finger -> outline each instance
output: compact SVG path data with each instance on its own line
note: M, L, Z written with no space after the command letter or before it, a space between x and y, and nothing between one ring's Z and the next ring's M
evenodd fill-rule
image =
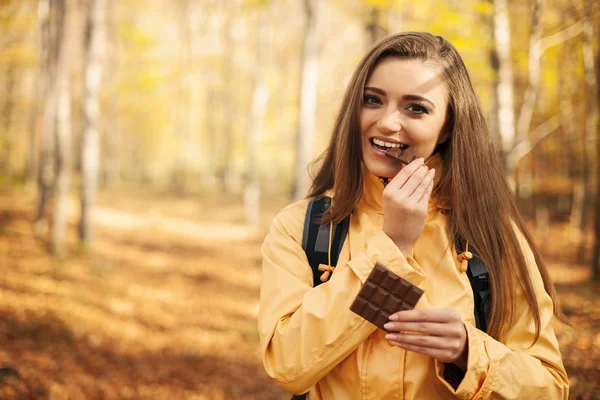
M439 349L454 350L459 347L459 341L457 338L453 338L434 336L411 334L394 333L396 334L388 334L384 337L391 342L401 345L411 345L433 349Z
M412 334L418 334L442 337L461 337L462 331L461 324L451 323L425 322L389 322L384 325L384 327L388 332L393 334L410 332Z
M405 322L448 322L462 320L457 310L448 308L446 309L416 309L396 312L389 317L390 321Z
M425 191L425 192L419 200L419 204L428 203L432 193L434 185L435 170L433 170L433 175L430 182Z
M427 166L422 166L410 176L405 183L400 189L400 194L399 194L402 198L406 198L410 197L423 181L426 178L428 170L429 170Z
M433 180L435 175L435 171L434 169L430 169L423 180L414 191L411 197L413 197L417 202L421 202L421 200L429 188L430 185Z
M424 163L424 158L417 158L410 163L405 167L401 169L399 173L389 182L386 188L392 187L395 188L401 188L414 172L418 170Z

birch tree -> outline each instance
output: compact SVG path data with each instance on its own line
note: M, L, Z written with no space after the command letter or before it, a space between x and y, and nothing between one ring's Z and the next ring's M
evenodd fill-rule
M25 177L26 187L34 187L38 174L38 123L40 111L43 111L42 102L45 97L47 72L48 48L48 37L47 33L49 21L48 14L49 0L38 0L37 16L39 28L36 33L36 46L38 51L39 59L34 79L33 96L32 104L28 118L28 130L29 136Z
M575 91L575 82L571 76L563 73L559 75L559 108L560 124L563 135L563 143L566 149L564 156L568 177L572 184L572 193L566 193L565 196L571 196L571 205L569 221L569 239L572 245L578 245L582 239L580 227L581 221L581 214L583 209L584 191L578 159L574 150L572 143L575 142L578 136L578 122L575 117L576 111L573 103ZM572 46L563 46L558 66L560 71L574 71L575 65L580 59ZM568 25L572 23L572 12L566 12L563 16L563 25Z
M498 56L497 63L498 84L496 90L500 139L502 156L508 178L515 189L514 175L519 161L533 149L539 142L557 129L560 124L560 117L556 114L532 130L531 123L540 82L540 64L543 53L549 48L560 44L578 35L582 30L582 24L578 22L554 34L542 37L540 24L542 0L535 0L532 9L532 27L529 51L528 85L518 118L518 124L515 124L514 103L514 87L511 56L509 18L506 0L494 0L494 21L493 26L496 51Z
M44 233L48 228L46 213L46 208L51 189L54 183L55 174L54 159L56 117L58 93L57 79L58 57L64 38L64 29L65 9L64 0L39 0L39 16L42 26L44 38L42 42L47 46L46 58L44 62L46 75L43 80L48 84L45 91L40 152L40 157L38 177L38 191L37 208L35 224L35 230L38 235Z
M73 0L61 1L61 6L65 8L62 12L64 16L64 32L60 47L57 68L56 82L57 90L57 107L56 146L55 150L56 162L55 166L56 172L54 212L52 224L51 249L55 255L64 256L66 251L65 240L67 231L69 194L71 186L71 163L72 158L71 151L72 136L71 117L70 72L70 63L68 57L68 40L71 36L72 18L69 11L72 7Z
M311 0L303 0L304 18L304 36L301 60L301 75L299 105L299 114L297 136L295 178L292 194L293 201L306 195L311 183L307 167L312 158L316 137L316 116L318 69L318 43L316 33L315 3Z
M593 168L592 160L595 136L597 132L597 120L598 110L596 102L597 90L596 72L594 66L593 33L593 19L594 9L592 0L586 0L583 24L583 37L582 48L584 65L585 95L585 104L584 149L584 154L582 162L583 182L583 192L582 196L580 228L584 237L588 227L588 220L590 219L588 203L591 199L592 187L592 179L591 172ZM582 262L584 258L586 244L585 240L581 240L578 252L578 259Z
M87 19L85 40L86 58L84 85L84 129L82 135L81 159L82 165L82 182L80 198L81 206L81 217L79 227L80 240L85 244L89 244L93 241L92 214L96 201L98 185L99 159L99 135L98 128L100 89L102 78L102 61L105 50L105 21L107 0L90 0L91 2Z
M177 138L178 150L178 156L175 162L175 168L172 183L173 189L178 190L184 190L189 174L189 167L191 155L191 97L190 89L192 67L191 60L192 29L190 19L192 5L189 0L177 0L177 5L179 13L179 36L180 34L178 61L178 78L175 110L176 116L175 131L173 136Z
M107 77L105 81L106 90L110 95L110 100L107 105L107 113L105 135L105 151L103 160L104 184L109 187L114 187L120 182L121 158L121 134L119 122L119 93L118 89L119 53L119 44L118 23L119 19L118 10L118 3L113 1L109 1L107 12L106 38L108 50L106 59Z
M233 170L234 128L234 120L230 117L235 115L234 92L235 92L233 83L234 79L235 45L232 35L232 30L236 20L238 9L237 1L232 1L226 5L227 9L224 10L224 22L221 28L221 34L223 49L220 75L222 83L221 86L221 93L219 97L221 118L220 125L223 139L221 165L217 166L216 177L221 180L221 190L225 193L229 193L233 192L234 183Z
M497 77L497 86L495 91L498 113L498 130L500 138L500 149L504 160L514 145L515 135L515 128L513 76L511 54L511 35L509 23L507 0L493 0L494 7L493 18L493 32L497 61L494 65Z
M254 85L251 103L249 129L247 135L247 148L246 179L244 191L244 201L245 219L247 224L250 228L255 229L259 227L260 204L259 150L264 127L264 123L269 95L269 91L266 73L268 43L267 42L267 29L266 10L260 9L259 8L257 22L256 61L254 75Z

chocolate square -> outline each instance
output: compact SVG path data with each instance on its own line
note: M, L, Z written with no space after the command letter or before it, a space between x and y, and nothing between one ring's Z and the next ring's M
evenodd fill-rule
M376 264L354 301L350 308L354 312L380 328L384 330L383 325L388 322L389 316L395 312L413 309L422 295L423 290L395 274L380 263Z
M408 164L417 158L413 153L412 146L406 149L402 149L394 147L395 148L390 148L384 153L388 156L398 160L404 164Z

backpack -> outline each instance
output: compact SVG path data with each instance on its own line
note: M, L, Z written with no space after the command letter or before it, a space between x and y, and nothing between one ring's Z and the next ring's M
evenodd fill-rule
M331 228L329 224L320 225L319 221L324 212L330 207L331 197L320 197L310 201L305 216L302 245L307 257L313 273L313 288L323 283L320 278L323 272L318 269L320 264L336 266L346 236L349 228L350 215ZM475 256L468 261L467 275L473 291L474 299L474 315L477 328L486 333L491 311L491 300L489 288L489 272L480 258ZM330 230L332 228L331 259L329 263L328 256ZM456 245L457 250L463 247L458 239Z

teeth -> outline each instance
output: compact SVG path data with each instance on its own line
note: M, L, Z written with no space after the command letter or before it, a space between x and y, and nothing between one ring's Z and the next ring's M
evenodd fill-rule
M402 146L401 144L395 143L386 142L376 138L373 138L373 143L379 146L391 148L401 148Z

